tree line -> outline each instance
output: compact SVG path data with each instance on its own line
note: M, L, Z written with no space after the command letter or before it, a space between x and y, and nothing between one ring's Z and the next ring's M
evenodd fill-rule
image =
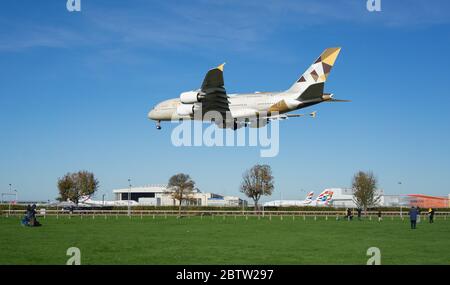
M253 200L255 212L259 210L260 206L259 202L262 196L271 196L274 190L274 178L271 167L266 164L257 164L245 171L242 176L242 180L239 191L247 197ZM71 201L78 205L82 196L91 196L98 190L99 182L95 177L93 173L84 170L73 173L69 173L58 179L57 185L59 193L58 201ZM380 197L377 191L377 180L372 172L367 172L359 171L352 178L353 199L358 208L365 210L375 207L380 203ZM183 204L187 205L194 201L193 195L198 189L195 182L188 174L183 173L179 173L170 177L165 194L169 195L177 202L180 216Z

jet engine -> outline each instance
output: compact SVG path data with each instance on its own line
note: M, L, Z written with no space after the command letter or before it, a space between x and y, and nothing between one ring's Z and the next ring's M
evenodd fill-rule
M177 108L177 114L180 116L188 116L193 115L195 111L199 109L199 106L198 106L194 104L180 104Z
M201 101L204 97L204 95L202 92L194 91L187 91L189 92L184 92L180 94L180 101L185 104L189 104L201 102Z

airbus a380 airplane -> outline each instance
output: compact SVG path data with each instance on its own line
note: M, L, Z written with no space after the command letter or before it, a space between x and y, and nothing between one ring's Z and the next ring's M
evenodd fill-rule
M224 64L208 71L200 89L184 92L177 98L164 101L158 104L148 113L148 117L157 122L157 129L161 129L160 122L174 120L200 120L213 122L222 128L236 129L246 126L256 128L265 126L271 120L304 116L304 114L286 114L289 112L324 102L348 102L348 100L338 100L333 98L333 94L324 93L324 84L340 52L340 48L327 48L288 90L280 92L259 92L248 94L227 94L224 87L223 70ZM309 115L315 117L315 111Z

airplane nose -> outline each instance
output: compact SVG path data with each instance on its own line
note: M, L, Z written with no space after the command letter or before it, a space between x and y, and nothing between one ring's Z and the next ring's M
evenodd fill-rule
M153 120L157 119L156 118L155 110L153 108L148 114L148 118Z

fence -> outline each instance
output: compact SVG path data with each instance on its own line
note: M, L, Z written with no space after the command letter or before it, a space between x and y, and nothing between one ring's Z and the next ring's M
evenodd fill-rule
M271 218L273 216L283 218L283 216L295 218L296 217L334 218L342 218L346 216L346 211L241 211L219 210L182 210L181 213L182 216L197 216L201 217L208 216L246 216L267 217ZM128 210L75 210L71 211L61 210L38 210L36 215L41 217L52 216L70 216L68 217L77 216L91 216L94 218L97 216L105 217L116 216L138 216L142 217L147 216L179 216L180 212L175 210L131 210L129 213ZM393 218L395 217L408 218L408 212L394 211L386 211L381 213L383 218ZM25 214L25 210L2 210L0 215L7 217L13 216L20 217ZM363 217L371 219L378 217L378 211L369 211L363 214ZM441 217L445 219L450 218L450 212L437 212L435 214L435 218ZM426 211L422 212L422 216L427 216Z

